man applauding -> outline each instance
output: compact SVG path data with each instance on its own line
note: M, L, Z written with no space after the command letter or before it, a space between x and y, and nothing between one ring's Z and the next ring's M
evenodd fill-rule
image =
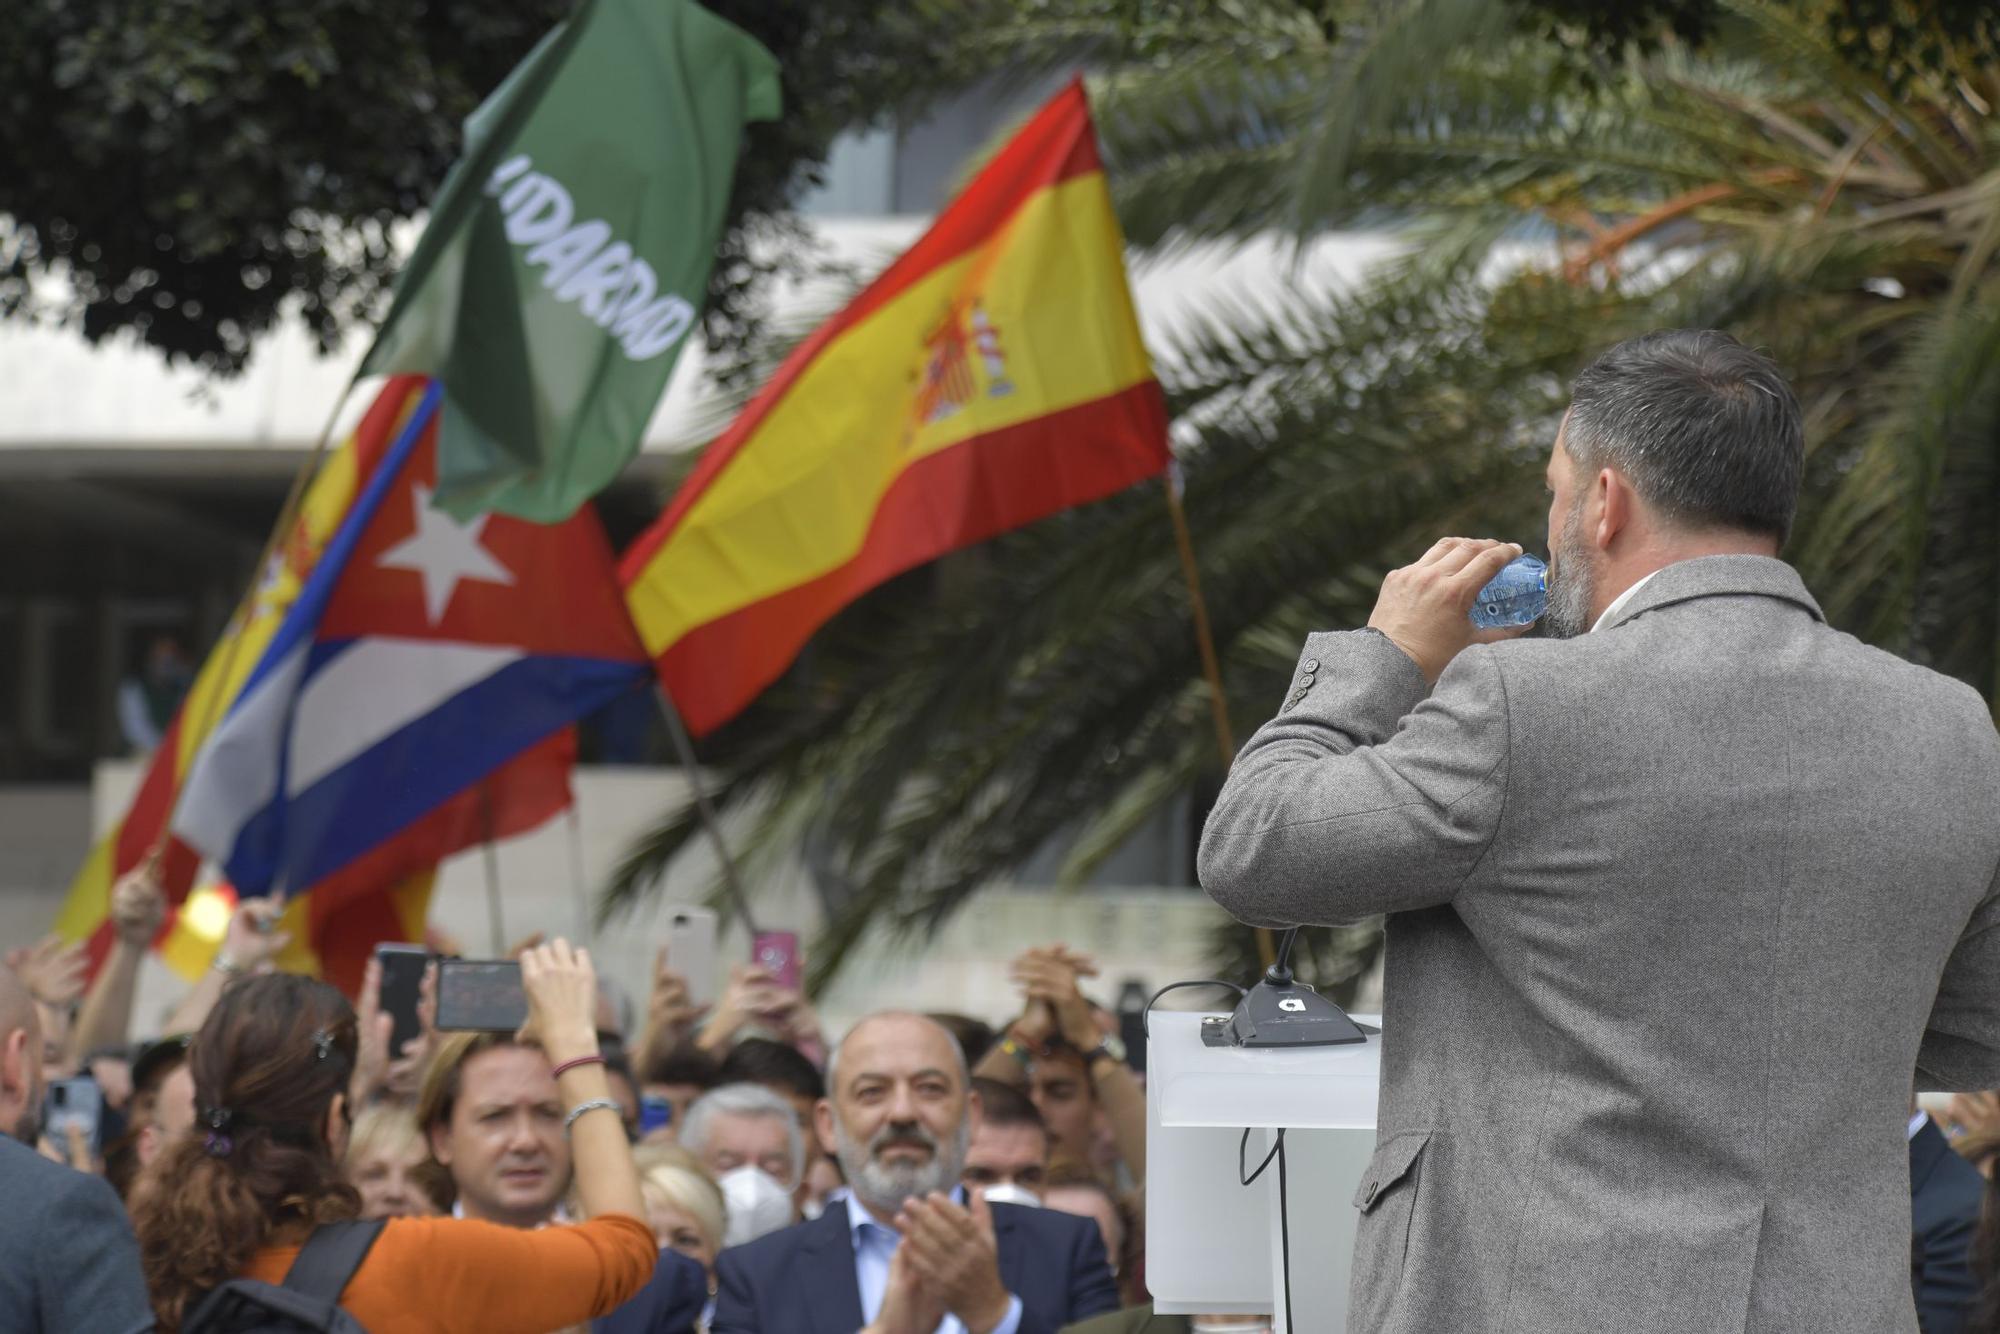
M818 1104L815 1124L824 1146L839 1157L851 1194L820 1217L723 1253L717 1263L719 1291L713 1334L846 1333L863 1328L873 1334L1041 1334L1117 1306L1117 1293L1100 1239L1088 1220L984 1200L957 1187L967 1150L972 1096L962 1053L947 1029L915 1014L884 1013L858 1023L838 1048L826 1074L831 1096Z

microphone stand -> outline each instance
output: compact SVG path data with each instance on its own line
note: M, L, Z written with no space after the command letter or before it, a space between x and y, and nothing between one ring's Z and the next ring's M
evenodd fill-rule
M1261 980L1246 992L1229 1019L1213 1018L1202 1024L1203 1044L1213 1047L1273 1048L1336 1045L1366 1042L1368 1035L1339 1006L1293 976L1288 963L1300 928L1294 925L1282 935L1276 958Z

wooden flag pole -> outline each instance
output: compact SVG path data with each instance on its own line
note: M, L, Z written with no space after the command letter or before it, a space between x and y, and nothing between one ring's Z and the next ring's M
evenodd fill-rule
M1212 628L1200 582L1191 535L1180 494L1178 465L1171 465L1163 478L1168 509L1170 514L1183 574L1190 597L1199 653L1209 692L1210 710L1219 751L1226 770L1234 761L1235 746ZM1275 941L1269 928L1257 927L1254 934L1263 967L1270 968L1276 961Z
M757 929L731 853L727 845L718 817L705 790L690 736L666 687L655 677L656 694L682 766L692 789L700 821L713 845L721 867L725 892L746 931L755 940Z

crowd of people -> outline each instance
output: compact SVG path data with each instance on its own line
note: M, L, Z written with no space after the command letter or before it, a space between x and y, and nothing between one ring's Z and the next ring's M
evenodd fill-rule
M137 970L165 908L143 872L123 880L113 895L114 945L87 987L80 953L51 943L12 952L0 967L0 1304L4 1330L195 1334L247 1328L334 1328L326 1301L275 1322L287 1288L333 1295L350 1326L372 1331L892 1334L1220 1330L1232 1319L1152 1313L1144 1265L1145 1101L1113 1016L1086 996L1093 960L1061 945L1028 950L1010 965L1021 1007L997 1027L968 1016L887 1010L825 1035L809 1000L753 965L735 969L713 1004L699 1005L664 951L641 1009L596 975L587 952L556 940L518 950L530 1019L518 1033L439 1031L427 978L417 1035L395 1051L374 967L353 1000L321 981L271 971L283 941L267 904L240 905L213 967L150 1041L129 1043ZM1962 1095L1945 1115L1912 1117L1912 1287L1927 1331L2000 1331L2000 1234L1992 1179L2000 1148L2000 1094ZM50 1089L96 1089L97 1133L58 1113Z

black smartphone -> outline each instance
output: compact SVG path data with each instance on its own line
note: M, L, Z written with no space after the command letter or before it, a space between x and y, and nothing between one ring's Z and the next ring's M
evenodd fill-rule
M393 1024L389 1050L392 1061L402 1055L405 1044L421 1035L421 1024L418 1012L423 978L431 957L427 949L415 944L383 943L374 948L381 976L378 1002L381 1012L392 1016Z
M468 960L445 958L438 965L436 1027L441 1030L456 1031L515 1032L526 1022L528 1010L519 963L511 960Z

